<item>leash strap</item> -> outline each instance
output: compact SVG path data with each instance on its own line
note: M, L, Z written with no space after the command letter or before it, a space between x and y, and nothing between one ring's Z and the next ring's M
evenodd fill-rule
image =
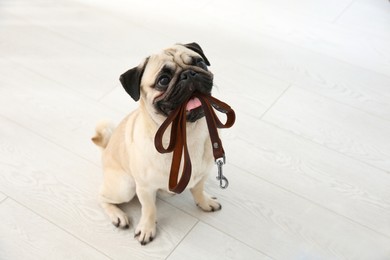
M191 176L192 167L187 145L186 132L186 120L187 114L186 107L188 100L170 114L157 131L155 138L155 146L158 152L163 153L173 152L173 156L170 173L169 184L169 190L176 193L181 193L187 186ZM222 166L225 162L225 155L221 140L220 140L217 128L229 128L235 123L235 114L232 108L225 103L209 95L204 95L196 92L191 96L198 98L202 105L206 120L212 145L213 154L215 161L218 166L218 179L222 188L226 188L228 183L226 178L222 175ZM162 142L163 136L170 124L171 126L171 131L169 143L166 149ZM226 115L227 118L225 123L222 123L214 111L213 108ZM178 179L182 157L184 161L181 177Z

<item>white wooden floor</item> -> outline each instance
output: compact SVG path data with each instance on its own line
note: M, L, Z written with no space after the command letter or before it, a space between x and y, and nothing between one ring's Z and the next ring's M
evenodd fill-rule
M274 0L246 0L236 1L214 0L185 1L73 0L0 0L0 259L270 259L390 259L390 2L386 0ZM120 74L139 63L147 55L177 42L185 43L194 41L200 44L211 62L217 88L215 95L233 106L238 116L235 127L224 131L224 143L228 161L226 172L231 184L227 190L220 190L212 172L207 190L218 198L223 205L222 212L203 213L195 206L189 193L174 197L158 199L158 232L155 241L143 247L133 238L134 224L127 230L118 230L108 220L96 202L101 177L100 152L90 141L96 122L105 117L117 122L138 105L122 89L118 80ZM136 200L124 206L133 224L139 220L140 203Z

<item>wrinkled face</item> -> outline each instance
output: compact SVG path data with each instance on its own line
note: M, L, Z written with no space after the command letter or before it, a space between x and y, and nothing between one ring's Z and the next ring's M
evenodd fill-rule
M187 110L187 121L194 122L204 116L200 101L192 96L194 92L199 92L205 94L210 94L213 86L213 75L206 66L210 65L199 45L194 43L186 45L176 45L146 59L144 63L138 67L131 70L122 75L121 81L127 91L134 99L138 96L152 115L155 114L165 117L185 102L187 102L186 108ZM133 79L138 76L139 80L138 86L139 93L134 93L134 89L126 87L126 79L122 77L128 73Z

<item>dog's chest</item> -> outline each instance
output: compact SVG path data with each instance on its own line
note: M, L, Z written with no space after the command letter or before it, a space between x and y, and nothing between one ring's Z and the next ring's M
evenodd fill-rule
M199 124L188 127L187 132L187 145L192 167L191 178L187 188L193 188L209 171L213 164L212 149L205 122L199 122ZM154 140L144 139L143 141L138 143L138 153L148 157L149 158L143 158L144 163L142 171L145 173L144 177L146 181L152 182L161 189L167 190L168 185L173 153L160 154L154 146ZM164 142L167 146L169 142L169 136L164 136ZM184 163L182 159L179 175L179 179L182 171L183 163Z

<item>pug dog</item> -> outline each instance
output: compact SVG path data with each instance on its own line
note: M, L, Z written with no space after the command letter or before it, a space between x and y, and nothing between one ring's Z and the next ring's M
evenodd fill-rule
M129 115L115 128L111 124L103 122L97 125L96 134L92 139L94 143L102 148L102 158L104 178L100 193L100 204L115 226L121 228L129 228L129 221L127 215L116 205L130 201L136 194L142 206L141 217L135 229L135 236L142 246L152 241L156 235L156 195L158 191L165 191L171 193L168 188L168 182L173 153L159 154L154 145L154 138L158 129L170 113L180 106L184 101L189 100L186 106L187 114L187 143L192 165L192 175L187 187L191 192L197 206L207 212L220 210L221 206L216 199L207 194L204 190L204 185L210 169L214 164L209 134L201 103L198 99L191 96L195 91L205 94L211 94L213 86L213 74L208 70L209 62L200 46L196 42L188 44L177 44L145 59L139 66L131 69L121 75L120 80L125 90L135 101L139 101L139 107ZM164 135L163 142L167 146L169 142L169 136Z

